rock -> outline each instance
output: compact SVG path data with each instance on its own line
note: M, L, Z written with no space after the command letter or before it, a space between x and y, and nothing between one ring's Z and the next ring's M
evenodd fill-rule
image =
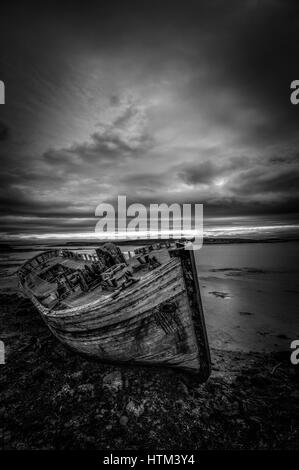
M93 396L94 396L95 388L93 384L86 383L78 386L77 391L81 394L87 394Z
M123 415L120 418L119 422L121 426L125 426L123 427L127 426L129 420L127 416Z
M113 393L117 392L123 388L123 383L122 376L121 372L117 371L115 371L105 375L103 379L103 388L108 390Z
M82 371L78 371L72 374L71 375L70 377L75 380L78 380L82 378L83 374L83 372Z
M108 425L107 425L105 429L108 431L112 430L112 425L110 424Z
M54 401L59 400L63 400L74 396L74 390L67 384L61 388L53 398Z
M126 407L126 411L130 414L132 414L136 417L138 418L139 417L144 413L144 407L143 403L139 404L139 405L130 400Z

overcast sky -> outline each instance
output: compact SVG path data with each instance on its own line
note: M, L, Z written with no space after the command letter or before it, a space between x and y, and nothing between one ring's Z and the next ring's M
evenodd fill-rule
M1 157L0 204L2 233L30 233L81 232L94 230L96 205L103 201L113 201L118 194L127 195L130 202L203 202L206 217L262 216L267 221L271 216L279 223L285 223L297 216L299 196L299 108L290 103L290 82L299 78L299 3L283 0L213 1L99 1L94 3L53 2L47 7L44 1L30 7L26 2L13 3L0 17L0 78L6 83L6 104L0 108L0 151Z

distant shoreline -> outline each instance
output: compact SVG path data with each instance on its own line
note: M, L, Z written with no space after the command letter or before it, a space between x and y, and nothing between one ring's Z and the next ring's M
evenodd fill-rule
M50 240L52 239L44 240L30 240L18 240L8 241L0 240L0 252L17 251L20 245L24 246L25 245L61 246L74 247L72 246L85 247L99 245L99 246L112 240L68 240ZM228 238L223 237L219 238L207 237L204 240L203 245L247 244L268 243L274 243L297 242L299 241L299 237L289 238L260 238L256 239L250 238ZM166 241L166 239L146 239L144 240L138 239L136 240L113 240L113 243L120 246L141 246Z

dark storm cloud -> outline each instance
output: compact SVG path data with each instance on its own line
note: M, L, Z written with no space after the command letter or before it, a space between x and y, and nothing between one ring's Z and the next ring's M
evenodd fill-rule
M117 193L129 195L131 202L203 202L208 215L219 214L226 216L233 214L293 212L298 201L298 144L299 107L290 105L290 82L299 78L299 7L298 2L275 0L220 1L113 1L86 2L16 3L4 8L2 18L6 19L0 30L0 62L7 91L7 104L1 109L0 136L1 145L6 146L2 152L1 202L0 209L3 216L26 217L28 229L53 230L93 228L89 217L102 199L115 200ZM17 231L18 223L8 222L5 229Z
M140 122L142 125L142 113L134 104L130 104L111 124L102 127L100 132L93 133L90 137L89 141L78 144L74 144L67 148L63 149L52 149L45 152L43 156L44 160L53 165L61 165L67 168L73 165L94 164L100 161L102 165L115 165L116 160L125 159L128 157L136 157L141 153L146 152L153 144L152 138L144 127L140 128Z
M1 216L22 216L59 217L67 219L69 217L80 217L81 212L79 205L74 204L70 201L40 201L34 198L26 197L24 196L23 192L14 189L1 197L0 202L0 212ZM84 210L84 217L86 214ZM92 211L91 213L88 215L92 215Z
M266 168L261 169L254 169L240 175L237 180L236 184L232 184L232 188L236 194L240 195L251 194L265 194L269 193L274 194L279 198L282 194L288 196L291 198L295 195L299 198L299 168L288 169L277 171L272 171Z
M211 160L207 160L200 163L194 163L182 165L178 172L178 176L188 184L194 185L201 184L207 185L212 183L220 177L224 177L230 175L234 172L239 171L244 169L250 165L250 159L246 158L241 158L235 157L237 158L220 161L216 163Z

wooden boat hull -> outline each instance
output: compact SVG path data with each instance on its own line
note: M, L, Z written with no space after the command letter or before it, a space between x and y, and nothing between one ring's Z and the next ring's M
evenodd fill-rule
M29 296L53 334L62 342L77 352L91 356L107 362L177 367L183 370L196 373L204 381L210 374L210 356L197 277L193 251L181 249L170 250L171 260L144 276L136 285L124 291L116 298L108 296L80 306L57 311L46 308L36 297L23 286L23 291Z

